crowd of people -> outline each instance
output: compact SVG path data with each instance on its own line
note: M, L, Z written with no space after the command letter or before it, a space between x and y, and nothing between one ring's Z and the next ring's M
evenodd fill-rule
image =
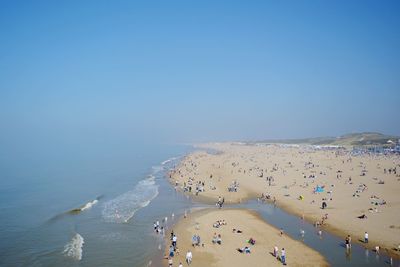
M368 161L361 162L357 165L338 167L353 162L352 156L343 151L332 153L328 157L347 156L337 164L331 164L320 167L321 161L314 161L310 156L304 164L304 171L301 170L302 165L296 165L296 159L294 162L274 163L272 168L264 169L254 161L254 167L235 161L227 161L233 168L231 172L233 178L238 173L249 175L251 172L256 172L256 176L263 178L257 181L265 180L268 186L279 185L283 193L275 192L277 187L268 188L269 193L262 193L258 200L264 202L271 201L276 202L275 195L281 201L282 196L289 197L286 199L297 199L302 201L299 205L305 206L314 204L318 211L314 218L320 218L315 221L315 226L319 227L327 223L329 210L330 217L336 219L337 199L343 184L352 189L346 191L349 198L359 198L363 200L369 196L364 192L369 192L384 196L386 200L391 201L391 199L378 191L374 191L374 186L365 179L370 178L375 180L374 184L384 184L390 180L386 177L392 174L397 175L397 167L385 168L380 169L381 174L371 177L371 169L368 173L367 166L372 167ZM205 191L207 180L207 188L215 189L214 182L218 185L217 179L211 174L209 179L204 175L196 179L191 177L199 176L198 164L193 161L188 161L184 165L193 175L186 174L187 180L181 184L184 192L190 192L197 195ZM371 208L366 207L362 212L368 209L369 214L361 213L352 214L353 218L365 219L358 222L368 224L374 213L383 212L379 209L385 210L386 201L376 195L371 195L370 200ZM218 189L226 191L226 185L228 192L239 192L239 180L243 186L238 195L249 186L239 177L238 179L226 184ZM297 168L299 179L282 184L280 174L290 173L290 169L284 168L295 168L300 166L300 172ZM283 263L286 264L286 251L275 246L272 254ZM236 250L241 253L250 254L255 243L252 238L245 244ZM210 243L217 245L223 245L222 235L215 231ZM199 235L194 234L192 238L192 247L204 246ZM218 220L213 224L213 228L219 228L227 224L224 220ZM215 206L222 208L225 202L225 198L219 196ZM351 250L351 237L349 234L345 239L345 247ZM289 194L292 187L303 187L300 191L293 196ZM365 244L369 243L369 234L365 231L363 240ZM162 234L165 230L162 226L158 226L154 229ZM232 194L220 193L225 195L230 204ZM376 178L383 174L388 175L383 179ZM232 233L241 233L241 230L233 229ZM322 230L318 228L317 233L321 236ZM176 254L175 245L171 244L175 254ZM379 254L379 245L374 248ZM362 232L357 236L357 240L362 236ZM180 170L173 170L178 173L182 176ZM335 201L332 200L335 189ZM220 169L222 164L216 164ZM328 178L333 178L328 183ZM304 237L304 231L300 232ZM375 232L371 230L371 236ZM354 231L348 231L354 235ZM176 182L176 187L180 184Z

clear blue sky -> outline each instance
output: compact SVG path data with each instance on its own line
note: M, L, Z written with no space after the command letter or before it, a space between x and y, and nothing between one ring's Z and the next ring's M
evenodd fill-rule
M375 131L400 135L400 1L167 1L27 1L13 1L3 0L0 6L0 144L11 149L15 146L34 145L38 147L54 143L104 142L133 139L147 141L153 139L159 142L183 142L324 136L333 136L356 131Z

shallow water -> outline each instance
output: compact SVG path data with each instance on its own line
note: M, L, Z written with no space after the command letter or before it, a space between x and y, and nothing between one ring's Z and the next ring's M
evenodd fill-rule
M264 203L255 201L251 201L241 205L234 205L231 207L240 207L256 211L270 224L279 229L282 227L285 233L294 239L300 240L310 247L320 252L326 259L331 266L390 266L390 257L383 254L378 255L371 250L366 249L360 245L353 242L350 253L346 253L346 250L344 246L344 238L342 239L337 236L325 231L322 228L322 236L318 235L318 228L316 228L311 224L303 220L296 216L289 214L281 209L269 203ZM400 261L393 259L393 266L400 266ZM287 259L290 265L290 252L287 251ZM301 235L301 230L304 230L304 236Z

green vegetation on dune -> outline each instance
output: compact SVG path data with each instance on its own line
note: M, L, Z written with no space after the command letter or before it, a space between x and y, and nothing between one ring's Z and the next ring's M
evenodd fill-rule
M380 133L370 132L366 132L362 133L355 133L347 134L337 137L318 137L314 138L292 139L274 139L251 142L252 143L273 143L296 144L322 145L350 146L357 146L380 145L391 145L391 141L397 143L400 138L400 136L385 135Z

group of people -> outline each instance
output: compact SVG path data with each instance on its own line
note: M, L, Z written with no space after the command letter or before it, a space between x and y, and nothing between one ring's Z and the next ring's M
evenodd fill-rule
M386 173L392 174L392 173L396 175L397 173L397 167L393 167L395 168L389 168L388 171L385 167L384 172L384 174L388 174Z
M201 239L200 235L196 234L195 233L192 237L192 245L193 247L200 246L200 245L204 246L204 244L201 244Z
M351 237L349 234L345 239L345 246L347 250L351 249ZM365 231L364 236L364 240L362 241L366 244L369 243L369 235L367 231ZM377 249L378 251L376 252L379 252L379 248Z
M212 241L213 244L217 244L221 245L222 243L222 239L221 234L218 234L218 235L215 233L214 233Z
M173 265L173 259L175 255L179 255L180 254L179 250L177 246L177 242L178 238L177 237L174 233L175 232L171 231L171 235L170 239L171 243L169 250L168 256L166 258L168 259L168 263L169 267L172 267ZM188 265L190 265L192 261L193 255L191 251L189 250L188 250L185 258ZM178 266L179 267L183 267L182 262L180 262Z
M321 218L321 220L317 220L314 225L315 227L319 227L320 226L325 225L325 221L328 220L328 213L325 213ZM304 219L304 215L303 214L302 219Z
M237 192L239 187L239 184L235 179L228 188L228 192Z
M282 248L281 253L281 255L279 255L279 250L277 246L274 246L273 252L273 256L282 262L283 265L286 265L286 252L284 248Z
M222 226L227 225L227 224L225 220L217 220L214 224L213 222L213 227L216 228L218 228Z
M267 193L265 195L263 192L259 198L260 201L264 202L270 200L271 200L271 194Z
M222 208L225 201L225 199L220 196L219 195L218 200L216 204L216 206L219 206L217 207Z
M153 227L155 232L158 234L164 235L165 233L165 227L160 225L159 221L155 221L157 222L153 222ZM166 224L166 220L165 218L163 222Z
M246 243L249 244L242 248L237 248L237 251L241 253L248 254L252 253L251 252L251 246L254 246L256 242L251 236L250 239L246 241L248 242ZM241 234L241 231L240 232Z

